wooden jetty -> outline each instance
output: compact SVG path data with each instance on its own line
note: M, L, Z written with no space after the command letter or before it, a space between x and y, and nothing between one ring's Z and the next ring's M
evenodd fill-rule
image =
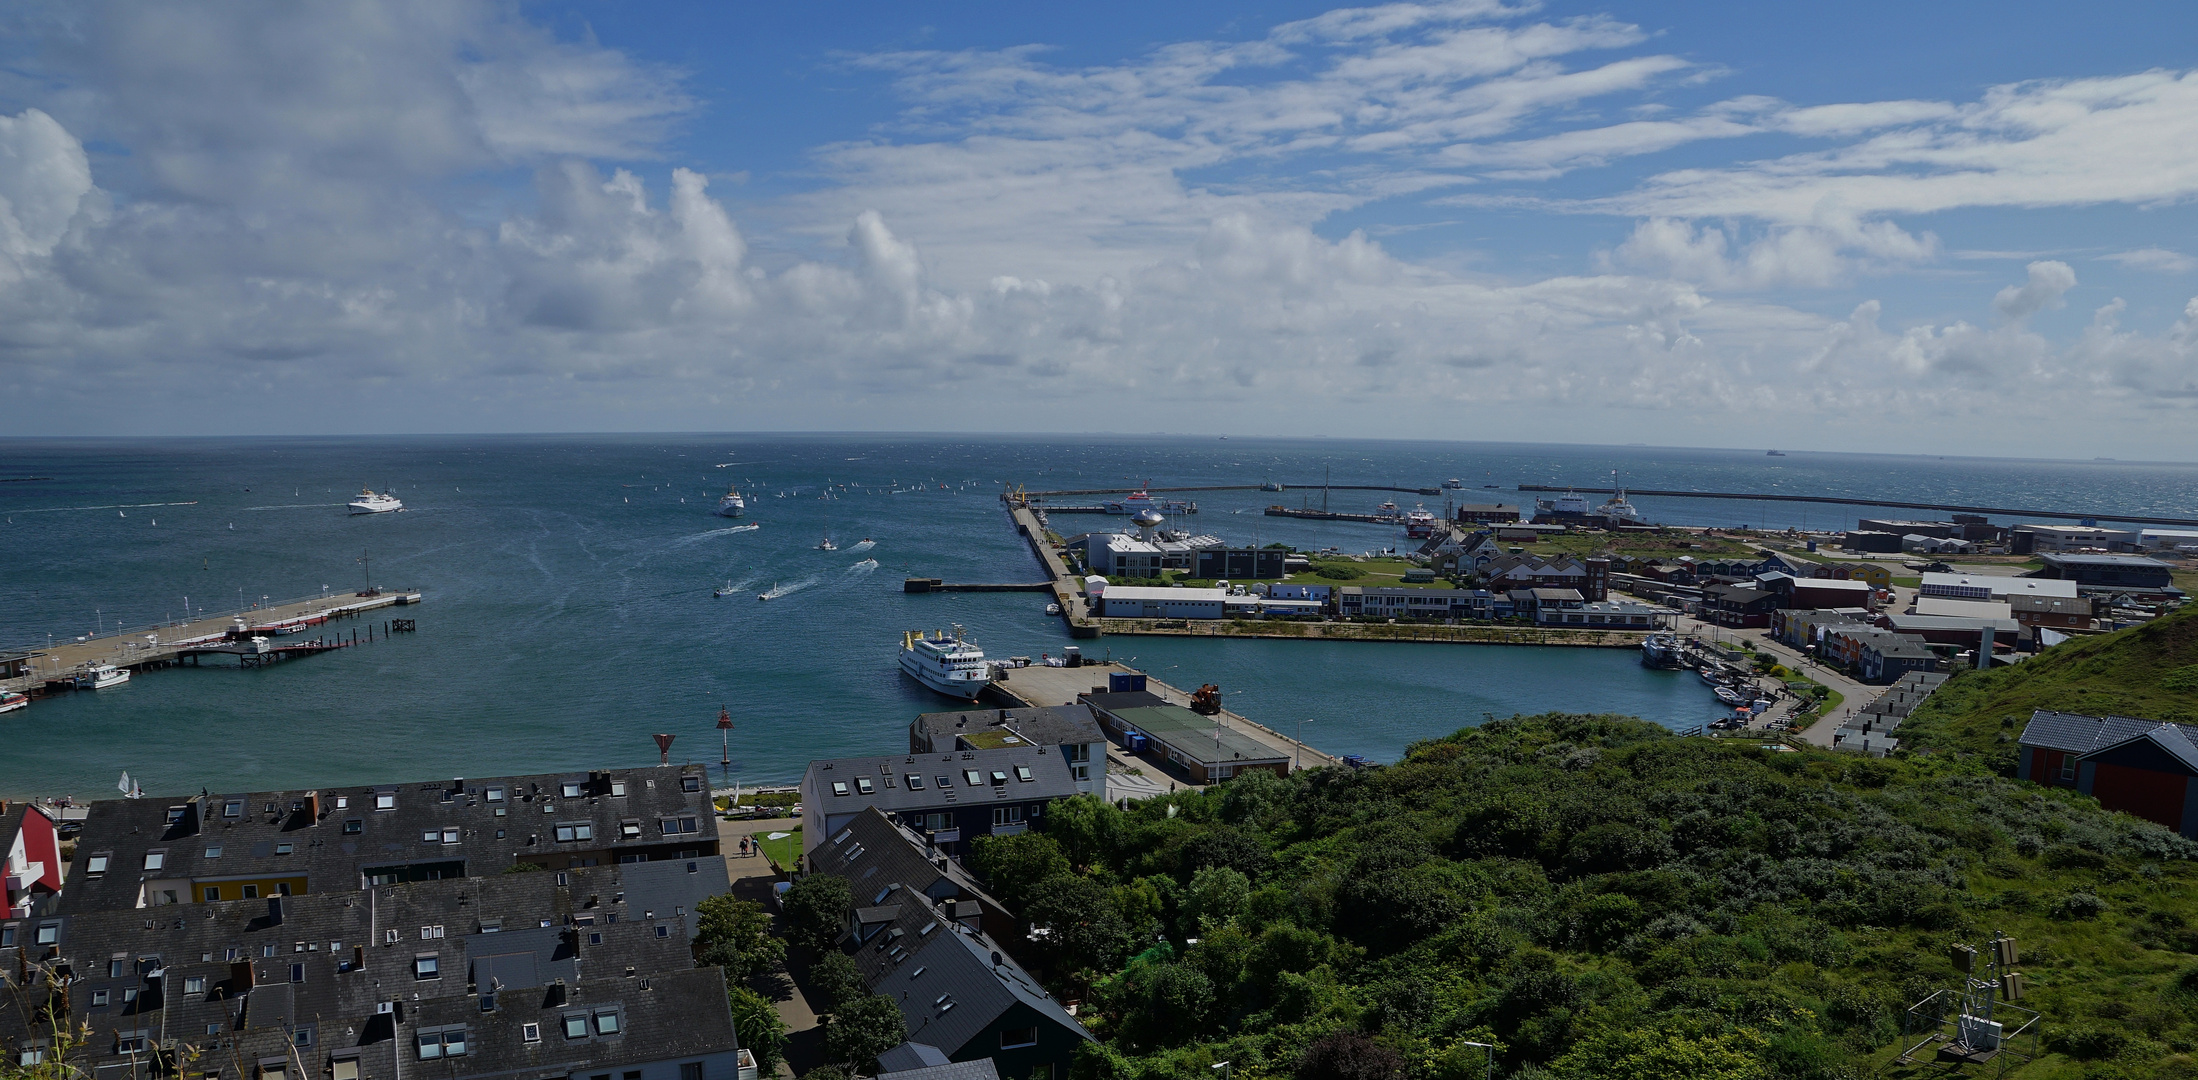
M229 654L252 666L281 659L327 651L350 644L324 632L314 639L285 642L281 639L323 627L332 620L357 617L369 611L421 603L422 593L411 589L378 589L308 598L226 612L200 618L67 641L48 648L23 650L0 655L0 690L46 693L68 688L74 675L89 665L108 664L138 672L171 666L206 655ZM267 649L252 649L252 638L264 639ZM391 632L402 622L409 631L413 620L392 620Z

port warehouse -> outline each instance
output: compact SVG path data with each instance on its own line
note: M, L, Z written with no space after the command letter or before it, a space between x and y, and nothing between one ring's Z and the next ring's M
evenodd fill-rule
M640 1080L755 1080L757 1064L735 1030L720 969L694 966L695 905L729 885L704 774L699 767L666 767L324 789L101 801L88 808L64 888L14 902L0 933L0 959L26 992L54 991L70 1025L90 1028L80 1052L99 1077L138 1075L181 1041L206 1051L191 1067L201 1080L268 1080L300 1073L345 1080L432 1072L456 1080L523 1073L564 1076L616 1069ZM0 1010L0 1039L20 1061L51 1049L50 1035L22 1010Z
M1169 702L1147 689L1081 694L1079 700L1090 705L1109 735L1134 752L1150 750L1184 771L1193 784L1213 784L1250 771L1264 771L1286 776L1291 768L1291 758L1213 718Z

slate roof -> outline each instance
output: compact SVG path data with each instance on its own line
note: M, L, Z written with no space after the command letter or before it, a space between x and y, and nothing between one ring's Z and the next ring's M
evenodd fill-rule
M1079 792L1064 756L1043 746L1024 746L945 753L903 754L811 761L802 786L806 807L828 814L855 812L870 806L888 812L934 808L972 801L990 801L1003 792L1017 800L1068 798ZM986 782L972 787L964 774L973 769ZM921 785L911 789L906 778L913 773ZM1006 778L1004 784L989 783L995 772ZM846 794L836 794L833 783L846 784ZM871 791L861 791L860 779L870 782ZM943 787L937 782L942 775L949 780ZM1020 779L1027 769L1030 780Z
M357 890L365 869L423 863L463 862L463 877L497 874L516 863L588 856L609 864L625 853L667 857L683 850L716 853L718 833L706 772L695 765L384 785L100 801L89 808L60 904L65 913L136 907L145 880L306 877L308 891ZM588 838L559 842L557 826L586 824ZM97 852L111 855L105 874L87 873L87 859ZM164 856L160 870L143 870L144 854L159 848ZM667 834L664 823L691 819L696 831ZM638 829L634 836L621 835L629 822Z
M661 878L689 873L684 863L621 865L422 882L287 897L84 912L26 921L15 949L0 950L0 965L65 964L75 980L70 989L71 1020L90 1023L94 1063L114 1058L129 1033L144 1030L207 1047L210 1070L295 1053L318 1075L328 1054L359 1054L362 1076L395 1076L399 1054L405 1076L461 1077L510 1069L561 1074L610 1061L651 1060L672 1054L728 1053L738 1049L718 969L695 969L688 946L692 906L648 907L673 891ZM621 1036L587 1040L566 1040L542 1014L563 995L564 1003L619 1010ZM412 1041L420 1025L465 1024L466 1061L422 1068ZM723 861L696 859L692 880L725 888ZM0 1043L26 1037L18 1010L0 1010ZM52 948L41 948L29 930L50 923L59 930ZM545 1025L538 1044L528 1044L518 1032L522 1020ZM482 1010L482 991L494 994L493 1010ZM305 1049L292 1045L301 1030L308 1034Z
M1078 703L1063 706L1007 709L969 709L921 714L913 723L913 733L919 736L925 749L941 752L956 748L955 739L960 736L1002 732L1012 733L1043 746L1098 743L1105 738L1088 705Z
M879 1073L875 1080L1000 1080L991 1057L969 1061ZM881 1067L886 1060L882 1055L879 1060Z
M2163 726L2179 729L2186 739L2198 738L2198 727L2123 716L2096 717L2041 709L2034 711L2020 738L2020 745L2087 754L2096 750L2119 744Z
M831 838L831 845L814 850L811 857L816 870L848 878L854 886L855 900L883 903L876 895L886 884L898 884L935 902L950 900L977 900L988 913L1009 919L1005 905L990 895L972 873L954 860L930 855L928 841L873 807L863 811Z
M932 1066L951 1064L946 1055L936 1047L921 1043L904 1042L877 1056L877 1062L882 1074L889 1075L895 1070L906 1071Z
M864 814L868 839L845 830L811 855L813 870L849 879L857 904L869 903L855 914L857 934L844 935L839 944L855 961L858 972L869 990L892 997L902 1009L909 1040L938 1048L951 1057L1017 1003L1026 1004L1046 1018L1088 1039L1093 1038L993 939L973 926L990 897L974 890L958 900L943 900L926 894L918 874L905 881L883 871L888 864L906 869L912 864L895 849L913 852L922 866L936 868L912 833L895 828L890 839L882 838L877 819L883 814Z

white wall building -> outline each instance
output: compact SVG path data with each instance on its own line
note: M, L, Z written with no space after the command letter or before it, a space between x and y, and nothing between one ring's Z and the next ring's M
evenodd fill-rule
M1918 595L1975 600L2002 601L2011 595L2022 595L2073 598L2077 596L2076 581L2067 580L1939 572L1923 573Z
M1142 587L1109 584L1102 601L1105 618L1220 619L1224 617L1227 598L1225 591L1219 588Z

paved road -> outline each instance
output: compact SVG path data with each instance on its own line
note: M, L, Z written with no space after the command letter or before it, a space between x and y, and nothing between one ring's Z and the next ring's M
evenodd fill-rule
M1800 735L1804 742L1829 748L1832 738L1844 719L1866 705L1882 692L1882 688L1870 687L1802 656L1798 651L1771 639L1768 630L1759 628L1741 629L1724 628L1692 618L1681 617L1677 629L1681 634L1719 641L1736 641L1744 639L1753 643L1758 650L1774 656L1785 666L1831 688L1843 696L1841 707L1824 717Z

